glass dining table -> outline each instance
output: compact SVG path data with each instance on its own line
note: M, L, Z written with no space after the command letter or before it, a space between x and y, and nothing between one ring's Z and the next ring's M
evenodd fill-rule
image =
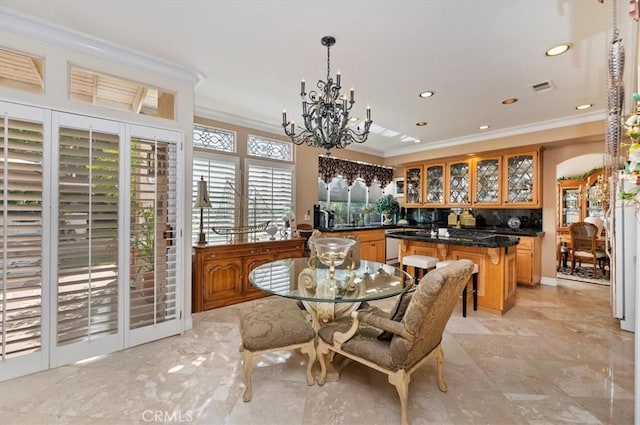
M253 286L269 294L301 301L305 308L313 317L313 325L316 330L325 324L341 317L348 315L359 307L362 302L382 299L399 295L411 286L413 278L401 269L386 264L365 260L347 261L333 270L313 257L304 257L278 260L263 264L252 270L249 275L249 280Z

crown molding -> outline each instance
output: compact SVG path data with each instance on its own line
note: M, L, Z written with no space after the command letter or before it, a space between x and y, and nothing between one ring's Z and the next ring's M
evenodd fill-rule
M490 140L536 132L583 124L596 121L603 121L606 117L606 110L598 110L590 113L578 116L559 118L541 122L533 123L485 133L472 135L449 139L441 140L404 148L394 149L393 152L385 151L385 158L443 148Z
M257 120L209 108L195 105L194 108L194 115L203 118L219 121L221 122L267 132L277 134L281 131L281 125L277 124L272 124Z
M44 21L8 8L0 7L0 21L2 25L2 29L74 50L78 50L92 55L145 69L164 76L190 82L196 86L205 79L206 75L195 69L161 59L143 52L138 51L86 34L61 26Z

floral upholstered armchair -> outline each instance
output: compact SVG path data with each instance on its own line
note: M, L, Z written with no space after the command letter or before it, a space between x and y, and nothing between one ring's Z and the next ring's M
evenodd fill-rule
M337 353L388 375L389 382L395 386L400 398L403 425L408 424L408 387L411 374L421 366L431 355L435 355L437 363L437 376L439 389L444 392L448 389L443 376L444 355L441 345L443 332L456 304L463 287L470 279L473 269L473 262L466 260L458 260L445 267L429 272L411 292L406 292L400 296L395 307L390 314L374 307L352 312L351 316L331 323L319 330L318 335L320 339L317 352L321 367L318 383L322 385L326 381L327 360Z

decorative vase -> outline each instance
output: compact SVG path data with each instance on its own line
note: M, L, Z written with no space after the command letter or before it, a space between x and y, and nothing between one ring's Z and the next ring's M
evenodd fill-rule
M265 230L266 233L270 235L270 240L275 240L275 235L278 231L278 227L274 224L270 224Z

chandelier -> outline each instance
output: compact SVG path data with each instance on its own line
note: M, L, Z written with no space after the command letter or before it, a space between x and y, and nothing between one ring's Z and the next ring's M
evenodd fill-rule
M354 128L350 126L352 118L348 115L354 103L354 89L351 88L349 98L345 95L340 93L341 74L337 72L335 82L330 75L330 47L334 45L336 41L333 36L326 36L321 39L322 45L327 47L327 81L318 80L317 89L306 93L305 89L305 81L301 80L301 92L304 128L299 126L297 134L294 121L288 121L286 111L282 115L282 124L285 133L297 145L307 144L308 146L324 148L329 156L332 148L342 149L353 142L362 143L366 141L372 121L370 107L366 108L366 119L361 130L359 125Z

